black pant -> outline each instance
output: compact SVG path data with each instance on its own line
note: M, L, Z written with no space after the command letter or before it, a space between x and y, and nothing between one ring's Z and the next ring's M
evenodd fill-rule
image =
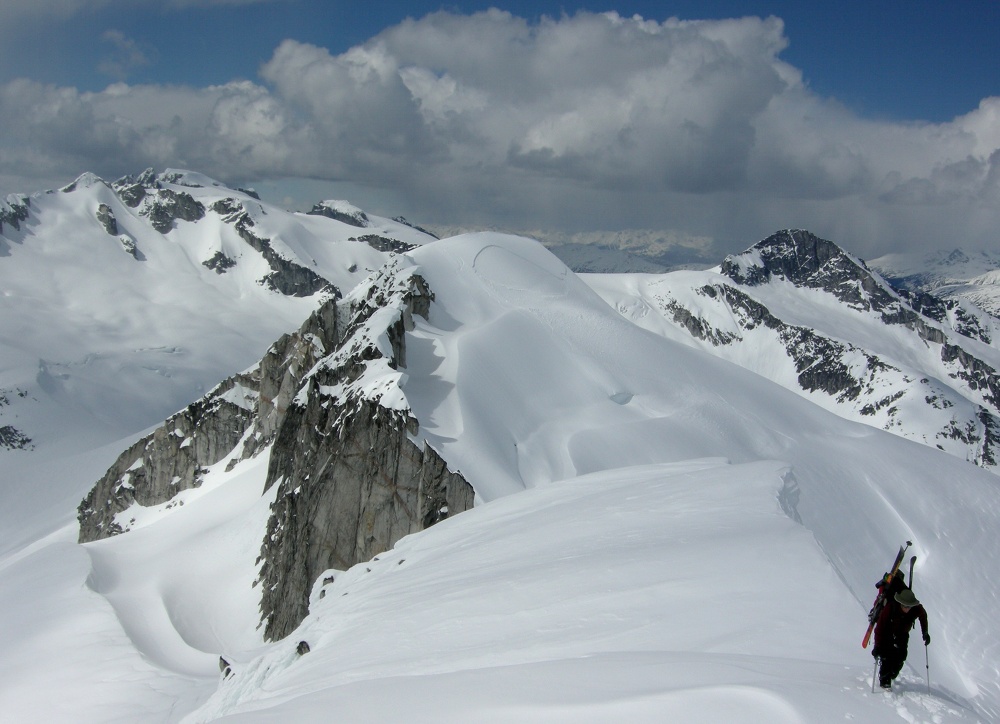
M890 685L892 680L896 678L900 672L907 657L907 649L894 647L882 655L879 674L880 686L885 687Z

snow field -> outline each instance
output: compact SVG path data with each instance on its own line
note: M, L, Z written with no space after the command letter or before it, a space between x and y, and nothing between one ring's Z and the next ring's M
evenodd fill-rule
M75 546L74 506L128 440L72 457L92 415L72 412L84 389L114 390L113 365L95 366L92 380L78 380L64 367L51 377L67 395L49 395L46 404L71 411L42 464L8 456L0 545L0 709L21 721L327 721L604 721L990 721L1000 717L995 614L1000 573L994 552L1000 500L996 477L939 452L839 418L758 376L627 321L535 242L488 233L445 240L397 258L425 275L435 296L430 316L407 335L407 365L391 381L421 423L415 442L427 441L477 486L479 507L399 542L393 550L315 584L310 615L289 639L264 645L257 627L256 561L270 500L262 494L268 454L224 472L225 461L210 472L203 487L141 514L132 533L82 547ZM898 694L870 694L871 657L859 645L876 579L905 539L915 541L917 594L927 605L931 626L931 695L925 693L922 653L915 638ZM267 337L266 324L225 318L249 338L245 349L221 344L211 327L170 322L214 306L192 288L176 319L165 309L161 340L184 341L192 356L167 355L153 373L190 392L216 361L240 370L244 352ZM165 396L125 374L120 391L150 425ZM126 324L115 355L150 347L148 339ZM68 359L85 358L86 342L68 334ZM220 679L219 655L232 662L234 676ZM244 301L255 321L261 308Z
M311 615L300 629L259 658L233 664L235 673L189 721L314 721L333 711L348 721L412 722L707 721L885 721L899 704L893 699L868 693L868 657L860 652L858 610L808 532L785 515L776 502L783 466L768 462L731 466L713 460L601 473L543 486L480 507L401 541L393 550L346 572L330 572L336 582L317 586ZM910 696L905 705L919 721L976 721L962 706ZM300 639L312 649L301 657L294 653Z

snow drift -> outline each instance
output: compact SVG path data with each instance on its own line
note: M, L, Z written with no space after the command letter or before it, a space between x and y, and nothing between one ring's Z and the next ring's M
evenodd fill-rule
M274 448L270 441L248 456L207 466L198 486L181 491L125 534L77 546L68 513L125 444L71 456L65 451L31 467L23 450L4 452L27 482L62 481L18 490L18 510L32 503L59 514L8 521L0 566L5 652L0 658L0 706L17 721L310 721L336 714L346 721L638 721L687 720L780 721L984 721L1000 716L997 630L993 615L1000 577L994 553L1000 498L996 476L940 451L837 416L766 378L628 320L531 239L478 233L430 243L392 258L393 275L420 274L432 300L404 331L406 354L396 367L372 364L363 389L380 391L379 402L412 412L408 441L433 450L476 489L478 504L347 570L331 567L313 580L307 617L288 637L268 644L259 629L258 553L280 488L265 489ZM930 613L930 693L916 643L896 694L870 695L871 658L859 645L876 579L902 540L913 539L918 560L914 588ZM193 349L209 345L211 337L195 328L188 338ZM79 492L70 506L68 492L45 501L53 488ZM349 294L366 298L375 276Z

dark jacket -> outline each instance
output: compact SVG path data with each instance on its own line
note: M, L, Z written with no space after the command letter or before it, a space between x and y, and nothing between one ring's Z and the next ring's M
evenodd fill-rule
M884 607L876 623L874 632L875 644L874 650L886 655L894 648L904 653L908 646L909 635L915 621L919 619L922 632L925 638L928 631L927 615L922 605L917 605L904 612L899 603L891 597Z

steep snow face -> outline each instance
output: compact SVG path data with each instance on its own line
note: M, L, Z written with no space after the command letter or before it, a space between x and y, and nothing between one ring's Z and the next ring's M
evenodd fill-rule
M959 308L931 318L919 312L862 263L832 244L799 230L776 234L742 254L728 258L719 271L673 273L659 276L585 276L586 281L625 317L647 329L714 354L760 374L842 416L933 446L989 469L996 469L1000 461L1000 356L996 343L998 323L983 313L961 315Z
M171 169L159 175L150 172L109 183L87 173L61 190L9 199L0 222L0 385L5 401L0 407L0 426L16 429L0 441L0 456L12 447L28 450L62 442L91 446L132 434L157 422L213 387L220 379L254 362L280 333L295 329L322 299L345 292L386 261L388 254L357 238L358 229L328 218L286 212L196 173ZM412 246L433 239L402 223L371 216L368 232Z

